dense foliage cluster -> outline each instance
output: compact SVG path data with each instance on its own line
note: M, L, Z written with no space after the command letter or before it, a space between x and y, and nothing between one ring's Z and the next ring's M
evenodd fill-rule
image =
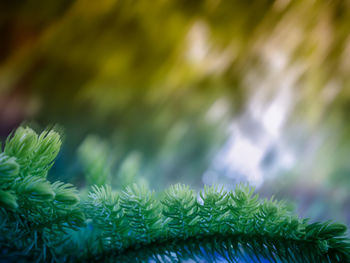
M8 137L3 151L0 155L0 217L1 233L0 238L1 254L4 258L11 255L20 256L26 256L28 260L33 259L44 261L48 259L56 260L56 255L66 237L66 229L76 229L84 223L85 219L83 211L79 207L79 198L77 190L71 185L57 181L51 184L46 178L48 171L60 149L61 143L59 134L53 131L45 131L38 136L31 128L19 128L13 135Z
M248 186L240 185L232 192L213 186L204 188L198 195L187 186L178 184L159 194L149 191L146 187L133 184L120 191L115 191L108 185L92 186L87 195L81 194L81 202L78 192L72 185L59 182L51 183L45 178L59 150L61 144L59 135L53 131L45 131L38 136L31 128L20 128L6 140L3 151L0 155L0 245L1 259L12 260L18 259L30 261L82 261L145 262L180 262L187 259L212 262L221 257L229 262L270 260L272 262L350 262L350 242L345 236L346 226L329 222L309 224L307 219L301 219L294 215L285 203L272 200L260 200Z

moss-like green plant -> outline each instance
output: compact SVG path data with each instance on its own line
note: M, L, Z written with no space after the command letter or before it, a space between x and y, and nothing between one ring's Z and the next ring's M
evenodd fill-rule
M71 185L60 182L51 183L45 178L59 150L60 144L59 135L53 131L45 131L39 136L30 128L20 128L6 140L4 150L0 156L0 259L9 260L68 262L77 261L150 262L181 262L187 260L198 262L214 262L218 260L232 262L350 262L350 240L345 236L346 226L329 222L309 224L307 219L299 219L284 203L271 200L260 200L251 188L245 185L240 185L230 193L218 187L206 187L198 194L187 186L178 184L157 195L146 188L135 184L128 186L122 191L113 191L109 185L92 186L86 199L80 201L77 190Z

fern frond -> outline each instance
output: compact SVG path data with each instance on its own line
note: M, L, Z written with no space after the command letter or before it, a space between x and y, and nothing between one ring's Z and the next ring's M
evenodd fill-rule
M199 213L202 232L209 233L215 233L225 231L224 229L228 226L222 223L229 217L228 211L229 209L229 196L226 191L223 190L223 188L220 189L216 186L209 187L205 186L203 191L200 192L200 195L202 202L199 206L200 208Z
M44 131L38 136L32 129L19 127L15 132L13 136L10 135L7 139L5 144L4 151L8 156L15 157L17 162L21 168L20 172L23 177L27 175L39 176L46 178L48 170L50 169L61 147L61 142L59 134L54 131Z
M34 176L40 176L46 178L47 174L59 152L61 145L61 141L60 137L58 133L52 130L46 130L41 133L38 137L35 149L34 150L30 157L31 159L30 165L28 168L28 173Z
M78 157L81 164L82 164L88 185L96 185L100 186L110 182L110 170L109 149L107 145L104 141L99 138L95 136L88 136L81 144L78 150Z
M0 207L4 207L11 210L15 210L18 206L16 199L17 200L16 196L13 190L11 190L13 180L14 181L15 180L19 173L19 166L13 157L9 157L5 154L4 153L0 153Z
M66 184L62 182L58 181L55 181L51 186L55 194L54 203L68 205L74 205L79 204L80 200L77 189L72 185L70 184Z
M120 249L124 246L126 242L123 238L127 235L124 230L127 228L122 216L122 209L119 204L119 196L115 191L114 193L109 185L100 187L95 185L92 189L88 196L88 199L84 205L86 213L92 221L92 225L95 229L95 238L99 241L87 248L90 251L94 250L96 255L96 251L107 251L113 249Z
M238 185L234 191L228 192L222 188L205 186L198 196L195 191L184 185L174 185L161 194L157 195L144 186L130 185L120 192L114 191L107 185L98 185L92 186L89 194L80 202L79 193L73 185L57 181L52 183L47 180L46 176L58 151L60 144L59 134L51 131L46 131L39 135L29 128L20 128L6 140L4 151L0 156L0 261L10 261L18 258L27 262L37 261L44 262L88 261L139 262L180 262L188 260L199 262L214 262L219 259L229 262L259 262L267 260L271 262L350 262L350 244L346 234L346 226L329 222L310 224L307 219L298 218L285 203L267 199L261 200L248 185Z
M117 187L119 189L124 189L128 186L131 185L136 182L142 184L147 184L147 181L142 181L142 178L139 177L139 172L141 163L141 159L140 155L136 152L130 152L124 159L120 164L118 170L118 171L114 181L113 179L113 186Z
M58 182L51 184L46 178L48 171L51 167L61 145L59 134L53 131L45 131L38 136L32 129L21 127L8 137L5 144L4 152L0 154L0 198L1 224L0 249L9 248L8 256L20 255L30 261L34 259L38 261L56 260L56 250L66 237L65 229L76 229L84 224L85 216L78 205L79 201L76 189L71 185Z
M189 259L199 261L214 262L216 258L221 258L229 262L259 262L259 260L268 260L272 262L347 262L350 258L350 242L345 236L346 226L339 224L321 223L307 224L307 220L300 219L292 214L290 210L284 203L271 200L260 200L248 186L240 185L232 192L227 192L217 187L206 187L200 193L201 200L196 199L193 191L183 185L176 185L169 188L162 196L158 203L147 189L133 185L121 194L120 205L123 209L119 211L118 218L122 230L120 234L122 244L116 245L114 250L104 250L93 257L106 260L118 260L122 262L146 262L153 261L164 262L183 261ZM109 225L115 219L107 218L104 224Z
M14 186L16 193L22 202L26 203L39 202L43 202L53 200L55 194L52 189L51 184L46 180L40 177L28 176L22 180L18 181Z
M17 163L15 158L7 156L5 153L0 153L0 188L2 189L7 188L11 185L7 185L12 182L13 182L16 177L18 176L19 170L19 166Z
M195 227L196 223L198 223L197 211L198 209L195 192L189 189L189 187L181 184L177 184L172 186L164 193L164 197L161 201L162 205L162 213L167 220L163 223L168 231L168 237L180 237L185 239L189 236L194 235L197 229Z
M4 151L8 156L12 156L16 157L17 160L20 165L26 165L29 157L33 152L37 143L38 136L37 135L33 130L27 127L27 128L20 127L14 132L13 136L8 136L5 144Z
M150 192L145 186L140 186L133 184L132 186L128 186L125 191L122 192L120 199L120 205L123 209L123 212L129 227L128 239L136 240L138 244L149 243L158 238L161 233L162 233L161 212L159 205L158 200L155 199L154 192Z
M119 197L117 193L113 192L110 186L108 185L103 186L99 187L97 185L93 186L92 185L92 190L89 194L89 197L93 204L93 205L97 206L101 205L111 210L114 210L116 205L118 204Z
M10 210L16 210L18 206L16 197L14 193L15 192L0 190L0 207L3 207Z

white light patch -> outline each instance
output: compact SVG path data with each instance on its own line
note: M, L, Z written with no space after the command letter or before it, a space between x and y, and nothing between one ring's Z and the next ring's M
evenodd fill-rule
M243 176L252 185L259 186L263 181L263 176L260 165L266 149L260 144L256 144L248 137L240 132L235 124L231 131L231 136L213 161L211 169L205 172L203 178L204 183L212 184L219 178L217 177L223 175L235 179Z
M273 136L276 137L280 134L280 131L285 118L284 109L277 103L272 103L268 108L263 116L262 121L262 123L266 131Z
M246 176L249 182L255 185L258 185L262 183L263 177L259 166L264 154L265 149L254 143L247 138L243 136L239 133L236 133L233 144L230 148L226 156L226 161L227 165L231 165L231 170L235 171ZM234 177L235 173L230 173L229 176Z
M280 136L282 129L283 125L287 119L291 106L292 98L291 93L291 89L288 85L287 87L281 88L275 99L271 103L267 108L267 110L263 113L262 118L262 123L266 131L275 138Z
M228 111L229 106L228 105L227 101L226 101L223 99L219 99L211 106L206 115L206 118L210 121L214 121L214 122L223 118L224 116Z
M197 21L194 25L190 31L188 35L188 44L189 44L187 52L187 56L188 60L195 64L198 64L203 63L208 53L209 48L208 43L208 39L207 33L208 35L208 29L205 23L201 21Z

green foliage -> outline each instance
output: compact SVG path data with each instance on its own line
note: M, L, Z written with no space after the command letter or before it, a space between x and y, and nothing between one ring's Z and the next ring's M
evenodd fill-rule
M1 206L10 210L15 210L18 206L16 201L16 197L13 193L13 192L8 191L4 191L0 190L0 198Z
M322 214L329 214L342 219L348 217L344 208L339 216L335 212L347 206L350 181L349 173L350 137L349 115L350 95L349 53L350 17L349 1L340 0L250 1L171 1L154 0L150 9L148 0L131 1L101 0L93 4L86 0L65 0L40 2L36 1L1 1L0 16L1 47L0 52L1 104L3 134L22 116L29 116L42 123L60 122L66 126L67 141L64 158L76 147L77 138L90 132L112 137L121 154L127 154L135 149L140 150L148 171L142 175L157 179L157 188L174 181L200 185L200 178L214 154L223 144L235 113L250 123L250 112L240 112L254 104L264 115L281 90L288 102L279 105L288 112L283 128L288 128L278 139L277 145L292 143L292 150L305 154L303 143L326 139L316 151L315 165L299 162L297 168L309 175L286 185L286 189L291 189L290 184L299 182L312 184L322 174L325 184L330 181L334 184L328 196L337 191L338 200L330 204L321 200L311 212L323 210ZM62 166L62 174L69 174L76 161L68 156ZM274 180L268 191L281 186ZM309 192L297 187L299 196L303 191L304 199ZM218 180L228 179L220 173ZM296 105L288 110L289 103ZM17 114L7 114L16 109ZM279 188L280 194L288 192ZM283 186L287 182L283 176Z
M6 256L18 255L39 261L52 260L57 260L56 251L64 241L66 229L76 229L84 224L85 218L82 210L78 207L79 199L77 191L72 185L60 182L50 183L46 178L48 171L59 151L61 143L59 134L54 131L44 131L38 136L32 129L20 127L13 135L8 137L5 144L4 152L0 154L0 199L1 227L0 246L9 250Z
M136 182L140 182L142 184L147 184L141 180L143 179L139 177L139 172L141 159L140 155L136 152L131 152L131 153L127 155L120 165L116 178L117 180L115 183L116 187L121 188L126 188L127 186L132 184Z
M165 196L161 202L163 204L162 209L163 214L166 219L165 224L169 233L169 237L175 237L186 238L193 235L197 230L195 226L198 221L196 221L197 217L197 213L198 207L195 193L187 186L179 184L172 186L165 192Z
M10 157L3 153L0 153L0 164L1 162L0 171L0 182L2 186L3 186L13 181L14 178L18 175L19 171L19 166L16 161L14 157Z
M96 236L98 246L94 245L96 247L89 247L89 250L92 250L100 252L104 250L119 249L123 247L125 242L124 238L126 229L125 221L122 220L122 209L119 203L119 195L115 192L113 192L110 186L102 186L100 187L94 186L89 194L89 199L84 205L86 213L91 220L92 218L92 223L93 227L97 230Z
M203 231L207 233L219 233L226 230L227 225L223 224L230 215L228 214L229 206L229 196L226 191L222 189L218 189L218 187L213 186L211 187L205 186L203 191L200 192L200 196L203 204L200 204L200 209L199 214L201 218L201 226Z
M110 154L110 150L105 142L97 137L93 136L88 136L79 147L78 152L79 161L80 161L83 167L86 177L88 185L93 185L95 184L100 186L105 184L110 181L110 160L109 156Z
M11 182L13 182L18 175L19 171L19 166L16 162L14 157L10 157L4 154L5 153L0 153L0 199L1 205L2 207L6 207L8 209L15 210L18 206L16 201L16 197L14 193L10 188L11 188Z
M259 201L258 197L248 186L240 185L232 192L227 192L217 187L205 187L201 193L198 201L195 194L189 187L182 185L171 186L160 198L160 204L153 198L153 193L144 188L134 185L123 192L119 201L113 197L109 197L110 190L95 187L88 201L90 207L95 206L94 215L94 221L100 220L99 228L106 226L119 224L120 228L115 228L113 234L119 233L118 246L112 251L104 250L105 259L132 262L153 260L162 258L162 262L175 261L181 261L187 258L195 259L204 258L209 262L216 261L212 257L216 255L224 258L229 262L235 262L241 260L248 262L258 262L258 259L266 259L272 262L347 262L350 258L350 245L344 234L347 228L343 225L326 223L307 224L307 220L300 219L292 214L288 206L283 203L272 200ZM105 210L114 211L107 206L113 207L117 212L117 216L106 215ZM92 257L100 260L101 253Z
M11 138L11 135L7 138L4 150L4 153L12 157L16 157L16 161L21 166L20 175L24 177L29 174L33 176L38 176L46 178L48 170L50 169L61 147L61 142L59 134L54 131L44 131L38 136L32 129L19 127Z
M131 240L137 240L138 243L149 243L157 239L162 232L159 205L158 201L154 198L154 192L150 192L145 186L138 186L136 184L127 187L125 191L123 191L120 200L120 205L123 209L123 210L129 229L128 235Z
M52 188L55 193L55 202L59 204L59 203L64 204L74 205L78 204L80 200L79 199L77 190L75 189L73 185L69 184L65 184L61 182L57 181L56 182L52 184Z
M92 186L87 198L80 202L77 190L70 184L66 184L59 181L52 183L46 179L46 175L60 144L59 136L53 131L46 131L39 136L30 128L21 128L6 140L5 151L0 156L0 245L1 259L10 260L20 259L26 261L52 261L65 262L69 261L158 262L179 262L187 260L213 262L220 258L230 262L259 262L264 259L273 262L350 262L350 240L345 236L346 226L329 222L308 224L308 220L297 218L285 203L272 200L260 200L251 188L245 185L238 185L234 191L228 192L216 186L206 186L198 195L186 185L173 185L163 193L157 195L146 187L134 184L121 191L115 191L108 185Z

